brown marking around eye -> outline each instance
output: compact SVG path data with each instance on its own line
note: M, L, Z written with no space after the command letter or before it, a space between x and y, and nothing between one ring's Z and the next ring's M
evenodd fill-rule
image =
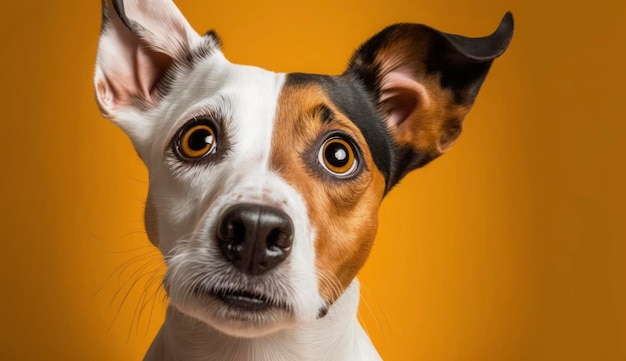
M384 178L374 163L366 143L358 128L340 112L320 85L310 84L304 85L287 84L283 89L278 102L278 109L272 148L271 166L293 187L302 195L306 202L309 219L316 231L315 247L316 251L316 267L320 293L324 299L332 303L343 293L367 259L375 237L377 228L377 213L385 188ZM329 181L328 177L320 176L321 169L312 169L309 159L317 159L317 148L312 146L319 143L319 139L332 130L339 130L352 136L358 145L363 159L362 171L355 177L343 180Z

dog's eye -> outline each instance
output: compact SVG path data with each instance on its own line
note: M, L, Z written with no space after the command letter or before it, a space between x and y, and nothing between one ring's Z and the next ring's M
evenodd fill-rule
M341 136L335 136L326 140L321 147L319 151L318 159L323 168L335 176L344 177L351 175L357 170L358 163L354 153L356 153L350 142Z
M187 159L196 159L201 158L207 155L215 153L216 149L216 132L213 126L208 122L193 122L183 128L179 134L175 149L180 156Z

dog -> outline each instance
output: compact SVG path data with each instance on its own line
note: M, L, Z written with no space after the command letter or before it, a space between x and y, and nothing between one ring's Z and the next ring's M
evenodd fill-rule
M461 134L463 119L469 111L494 59L505 52L513 35L513 16L507 12L494 34L481 38L470 38L441 32L424 25L403 23L387 27L357 49L343 74L336 76L295 73L284 74L230 63L221 51L221 41L216 32L197 34L171 0L105 0L95 71L95 92L100 111L127 134L149 172L149 187L145 210L145 225L149 239L163 255L167 268L163 284L170 300L165 321L146 355L145 360L369 361L381 358L358 322L359 285L356 276L369 255L377 229L377 212L382 199L408 172L420 168L448 150Z

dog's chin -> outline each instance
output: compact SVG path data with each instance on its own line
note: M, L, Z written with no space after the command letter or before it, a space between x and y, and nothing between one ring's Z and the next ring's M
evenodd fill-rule
M221 332L231 336L247 338L261 337L295 325L293 313L286 303L270 299L266 297L242 291L221 291L196 289L191 296L187 296L183 302L178 302L173 297L171 304L181 312L196 319Z

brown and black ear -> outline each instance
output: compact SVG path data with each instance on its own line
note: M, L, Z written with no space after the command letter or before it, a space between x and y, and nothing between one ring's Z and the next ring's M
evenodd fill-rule
M513 15L509 12L503 18L499 26L493 34L480 38L471 38L442 32L421 24L398 24L390 26L373 37L360 47L353 56L344 76L356 78L375 99L396 144L388 189L410 171L424 165L449 149L460 135L464 118L471 107L494 59L503 54L511 40L513 32Z

